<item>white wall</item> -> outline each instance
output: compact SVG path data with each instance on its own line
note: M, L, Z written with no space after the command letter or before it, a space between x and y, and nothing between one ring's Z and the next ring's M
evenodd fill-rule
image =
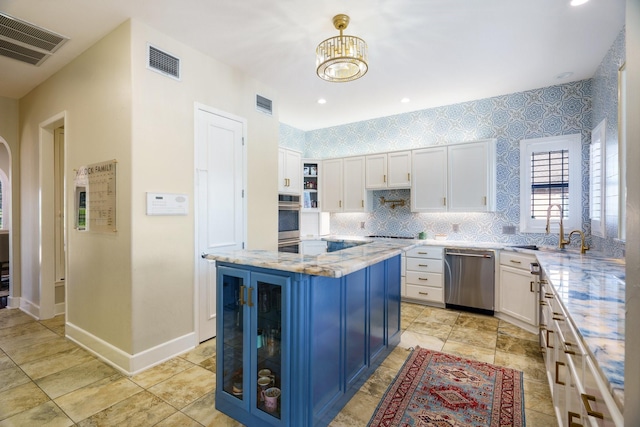
M10 177L12 190L11 211L11 233L10 238L13 242L13 249L11 269L11 280L12 296L21 294L20 251L20 220L19 216L20 194L20 179L19 175L20 171L19 163L20 161L18 128L19 106L18 100L0 97L0 137L5 141L11 152L11 158ZM13 297L10 297L9 303L11 306Z
M22 298L36 305L41 303L40 274L40 246L53 247L53 233L44 233L40 242L39 232L40 188L39 164L40 124L59 114L64 114L66 149L66 168L65 172L67 199L68 267L66 276L67 290L67 322L86 333L126 352L131 352L131 238L129 212L131 168L131 85L129 48L130 30L128 24L124 24L85 52L53 76L20 100L20 145L22 165L21 193L23 200L21 210L23 237L23 272L24 282ZM118 159L118 232L111 234L84 233L73 229L74 170L81 166L111 159ZM43 259L53 256L45 253Z
M625 362L625 399L624 418L626 427L635 427L640 425L640 407L637 403L640 398L640 336L635 330L640 323L640 167L640 123L638 119L640 115L640 0L627 0L626 19L627 41L626 39L627 105L626 123L627 127L626 139L627 143L627 174L626 178L627 190L627 230L626 275Z
M248 120L248 246L254 248L277 248L277 146L278 124L277 116L268 117L255 110L255 91L273 99L272 91L253 80L243 76L230 67L172 39L140 22L134 21L132 25L133 125L131 197L133 286L132 294L134 333L133 353L138 352L194 330L194 189L194 106L197 102ZM145 192L187 193L190 197L189 216L150 217L145 215ZM181 59L181 80L177 81L145 68L147 42Z
M128 372L159 362L159 357L167 357L157 348L177 349L170 343L195 334L194 310L195 232L193 200L194 192L194 104L200 103L247 119L248 184L248 247L266 249L277 248L277 153L278 123L277 112L271 117L255 111L255 92L277 101L273 91L227 66L170 38L140 22L124 23L20 101L21 152L23 161L23 223L25 227L23 273L29 284L21 295L36 306L40 302L39 275L39 170L30 165L39 164L39 124L60 113L64 113L67 165L66 173L68 246L67 295L67 334ZM83 165L117 159L117 232L102 234L73 230L74 170ZM145 192L187 193L192 204L186 216L152 217L145 215ZM147 42L182 58L182 80L176 81L146 69ZM54 236L44 235L46 245Z

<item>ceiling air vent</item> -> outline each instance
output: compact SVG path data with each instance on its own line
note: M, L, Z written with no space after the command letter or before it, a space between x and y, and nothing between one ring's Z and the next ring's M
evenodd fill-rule
M0 13L0 55L38 66L47 59L50 55L56 51L69 39L66 37L3 13Z
M272 115L272 100L266 98L259 95L256 95L256 107L258 111L265 113L265 114Z
M155 71L180 81L180 59L148 44L148 68Z

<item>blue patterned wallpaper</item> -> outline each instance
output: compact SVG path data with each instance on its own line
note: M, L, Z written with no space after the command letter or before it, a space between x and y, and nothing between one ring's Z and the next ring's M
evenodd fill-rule
M317 159L365 154L492 138L497 139L497 210L493 213L411 213L409 190L391 190L384 192L373 192L373 209L366 214L331 214L331 232L336 234L355 235L386 234L415 236L419 231L446 234L448 240L494 241L507 243L549 245L557 244L557 235L519 233L519 141L523 139L580 133L583 144L583 228L589 235L588 206L588 147L591 129L598 123L592 123L592 98L597 97L593 104L608 117L617 109L617 95L611 93L612 81L596 76L591 79L523 92L440 107L307 132L303 132L282 123L280 129L280 145L302 151L304 157ZM624 52L624 33L620 34L616 42L600 67L606 75L612 67L608 62L619 60L620 52ZM597 248L617 257L622 257L624 245L610 238L592 242ZM382 194L388 199L403 198L406 206L392 209L388 206L380 206L377 201ZM516 234L503 234L504 226L516 226ZM613 136L607 127L607 142ZM615 123L618 119L611 117L608 121ZM365 223L365 230L360 227L361 221Z

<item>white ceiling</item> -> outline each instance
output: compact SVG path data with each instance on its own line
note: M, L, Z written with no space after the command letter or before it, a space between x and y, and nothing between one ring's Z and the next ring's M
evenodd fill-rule
M69 41L39 68L0 56L0 96L19 99L128 18L137 19L176 39L241 70L276 90L280 121L303 130L309 130L548 86L591 77L624 24L625 0L592 0L579 7L571 7L567 0L187 0L0 0L0 11L70 37ZM339 13L347 13L352 20L345 33L364 38L369 46L369 71L362 79L347 83L328 83L315 75L315 47L323 40L338 34L332 23L332 17ZM558 79L557 75L568 71L573 72L570 78ZM328 102L322 106L316 102L324 97ZM399 103L404 96L412 100L408 103Z

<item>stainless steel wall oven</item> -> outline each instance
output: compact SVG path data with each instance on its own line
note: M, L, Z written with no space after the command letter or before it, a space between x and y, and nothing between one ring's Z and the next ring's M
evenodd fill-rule
M278 250L282 252L298 252L298 246L300 242L300 212L301 208L300 201L300 196L294 195L284 195L280 194L278 198Z

